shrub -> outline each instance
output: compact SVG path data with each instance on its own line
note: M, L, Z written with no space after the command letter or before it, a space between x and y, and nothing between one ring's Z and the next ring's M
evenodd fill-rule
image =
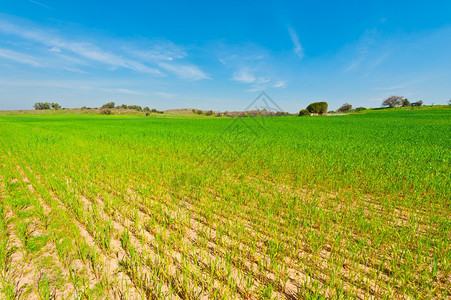
M129 109L133 109L138 111L142 111L142 107L138 105L128 105L127 108Z
M417 106L419 107L423 105L423 101L421 100L419 100L419 101L411 103L411 105L412 107Z
M115 103L114 102L111 102L103 104L101 108L111 109L115 107Z
M213 115L213 111L211 110L208 111L204 114L208 116Z
M364 107L359 107L355 108L355 110L356 112L366 110L366 108Z
M301 111L300 109L299 116L304 116L309 114L309 111L306 109L302 109Z
M323 114L327 112L328 104L325 102L316 102L309 104L306 109L310 113Z
M105 115L111 115L112 111L111 113L111 109L107 108L104 108L104 107L100 109L100 114Z

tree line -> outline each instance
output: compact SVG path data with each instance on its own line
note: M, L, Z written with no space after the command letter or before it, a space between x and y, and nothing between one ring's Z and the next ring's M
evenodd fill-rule
M401 107L419 107L423 105L423 101L421 100L415 102L411 102L406 98L402 96L397 96L393 95L383 100L381 106L386 108ZM328 106L327 102L316 102L309 104L306 108L299 111L299 116L312 115L322 115L327 113ZM336 112L351 112L355 111L356 112L361 111L367 109L364 107L360 107L354 108L350 103L345 103L339 108L338 108ZM451 105L451 99L448 104ZM330 113L334 113L334 111L330 111Z

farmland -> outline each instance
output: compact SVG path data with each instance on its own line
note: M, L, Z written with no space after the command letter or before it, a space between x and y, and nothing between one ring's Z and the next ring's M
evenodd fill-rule
M451 110L445 108L424 110L384 110L352 115L328 117L303 117L231 118L167 116L33 115L0 115L0 299L28 298L42 299L59 298L166 298L175 299L220 298L283 299L327 297L378 298L447 298L451 296L451 205L450 200Z

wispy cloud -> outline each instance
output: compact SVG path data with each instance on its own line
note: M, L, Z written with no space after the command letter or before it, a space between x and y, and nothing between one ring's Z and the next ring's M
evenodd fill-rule
M50 52L60 53L67 51L78 56L116 68L120 67L144 73L159 74L160 72L137 61L130 59L124 58L111 52L103 50L95 44L87 42L74 42L57 36L39 29L30 29L12 24L8 22L0 22L0 31L42 44L50 48Z
M256 79L254 75L247 70L245 69L243 69L239 71L234 73L232 79L232 80L244 83L252 83L256 81Z
M61 53L61 49L57 47L53 47L47 50L50 52Z
M88 73L78 68L72 67L63 67L64 70L71 72L83 74L84 74Z
M376 90L380 90L384 91L391 90L403 89L405 87L402 85L397 85L395 86L390 86L386 87L374 88Z
M42 65L31 57L25 54L16 52L11 50L0 48L0 57L2 57L19 63L29 65L35 67L41 67Z
M282 87L279 77L276 73L276 67L277 62L274 61L274 57L268 49L256 44L248 43L249 44L233 45L220 44L215 47L218 49L217 59L225 68L231 72L229 80L248 85L246 91L251 92L266 90L267 88Z
M301 43L300 42L299 37L296 31L290 26L288 26L288 31L291 38L292 42L294 46L294 51L298 57L302 59L304 56L304 51Z
M147 45L143 47L146 49L128 49L129 53L135 57L147 62L164 61L168 61L168 62L187 57L186 51L180 46L173 43L169 41L156 41L151 45Z
M342 55L347 56L351 53L351 57L347 58L347 64L342 71L346 73L348 72L363 71L366 77L377 67L386 61L390 56L392 52L392 46L388 44L382 44L378 41L380 38L378 31L372 30L374 31L367 31L355 45L344 47Z
M42 3L34 0L29 0L29 2L44 8L48 9L53 10L53 8L48 6L48 5Z
M101 91L104 91L110 93L118 93L130 95L141 95L144 93L137 91L124 88L102 88Z
M209 78L199 67L191 63L186 62L187 54L183 48L174 44L169 41L158 41L145 48L139 48L137 45L127 46L129 48L115 47L114 51L105 49L94 42L75 38L66 38L60 34L31 26L21 26L4 20L0 22L0 32L20 38L30 42L37 43L47 48L47 55L53 54L54 56L65 60L66 65L60 67L67 69L80 69L74 67L77 65L96 67L95 63L101 64L107 66L111 70L115 70L119 68L127 69L142 73L158 75L162 74L162 69L184 80L197 80ZM17 61L30 64L34 62L35 67L39 65L29 57L20 57L6 52L2 55L11 59L15 57ZM124 41L113 41L113 44L124 44ZM67 63L73 64L68 66Z
M177 97L177 95L173 93L162 92L160 91L157 91L153 92L153 93L166 99L173 99Z
M174 74L180 78L188 80L192 80L209 79L209 77L201 70L196 66L195 65L170 63L166 63L160 62L162 63L157 64L162 68Z
M286 82L282 81L277 81L274 85L273 83L273 87L278 88L285 88L286 86Z

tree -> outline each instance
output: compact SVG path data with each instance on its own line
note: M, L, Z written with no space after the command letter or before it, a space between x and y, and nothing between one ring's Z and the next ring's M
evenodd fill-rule
M306 109L310 113L323 114L327 112L328 104L325 102L316 102L309 104Z
M410 101L406 98L402 100L402 106L405 107L411 106L410 105Z
M38 102L34 104L35 111L36 110L43 110L50 109L50 103L46 102Z
M308 110L307 109L304 109L300 110L300 111L298 115L300 116L304 116L309 114Z
M390 96L383 101L382 105L383 107L387 107L392 108L392 107L401 106L404 98L401 96Z
M421 100L419 100L419 101L411 103L411 105L412 107L417 106L419 107L423 105L423 101Z
M348 103L343 104L337 111L340 112L346 112L352 110L352 105Z
M109 108L111 109L115 107L115 103L114 102L110 102L108 103L104 103L106 104L102 105L102 108Z
M56 110L61 109L61 106L57 103L51 103L51 107Z

